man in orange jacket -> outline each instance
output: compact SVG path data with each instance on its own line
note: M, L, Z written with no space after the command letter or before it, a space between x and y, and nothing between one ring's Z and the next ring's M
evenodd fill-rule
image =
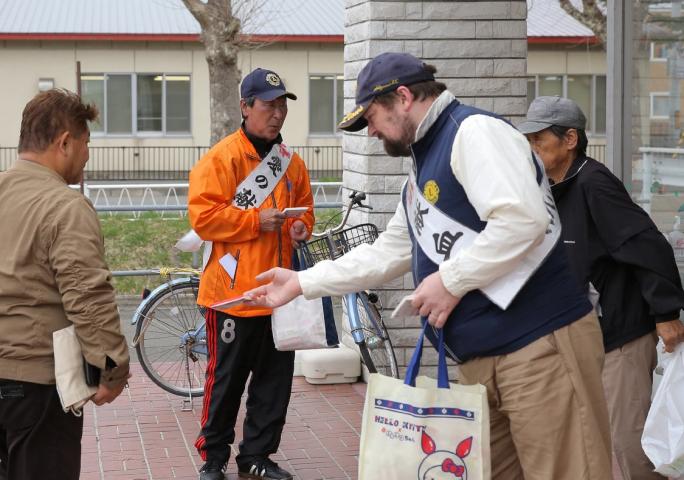
M236 297L257 286L255 275L272 267L291 268L293 243L309 238L313 225L313 200L308 173L302 159L282 144L281 129L287 115L287 99L297 100L275 72L258 68L245 77L241 85L242 127L216 144L191 170L188 201L191 226L211 250L200 281L198 304L206 307L207 335L209 357L200 432L195 445L205 463L200 470L200 480L222 480L235 434L234 427L247 378L251 374L242 439L236 459L239 478L286 480L293 477L268 458L278 449L289 403L294 365L294 352L278 352L274 346L271 328L271 309L241 305L211 307L217 302ZM288 207L308 207L307 211L299 217L287 217L282 210Z

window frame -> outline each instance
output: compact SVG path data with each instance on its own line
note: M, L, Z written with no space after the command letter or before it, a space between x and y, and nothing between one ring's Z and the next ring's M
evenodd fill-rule
M661 57L657 57L654 55L656 43L664 45L665 43L666 42L658 41L651 41L650 44L650 48L649 61L651 62L658 63L662 63L667 62L668 58L667 56Z
M591 76L591 90L590 94L591 98L591 106L590 125L587 125L586 133L593 138L600 138L606 136L606 132L601 133L596 132L597 104L596 100L597 86L597 77L607 77L603 74L586 74L582 73L572 74L538 73L539 74L528 75L527 78L534 80L535 93L534 98L539 97L539 76L560 76L562 80L561 82L562 88L562 97L567 99L568 85L568 76Z
M92 76L102 76L104 84L103 106L100 116L101 123L103 127L103 131L95 132L91 132L91 138L187 138L193 136L192 101L192 73L170 72L147 72L143 71L137 72L113 72L82 72L79 81L80 83L83 77ZM162 124L162 131L139 131L137 114L138 94L137 90L138 84L138 75L162 75L162 96L161 100ZM108 133L107 122L108 79L110 75L124 76L128 75L131 79L131 133ZM185 132L167 132L167 120L166 97L167 91L166 84L168 76L181 76L188 77L189 95L189 129Z
M345 81L343 73L319 73L309 72L307 77L308 81L308 108L307 112L308 130L308 138L341 138L343 133L337 126L337 118L338 114L337 109L337 82L342 82L343 106L344 104L344 83ZM333 105L333 126L334 130L330 132L311 132L311 111L313 100L311 93L311 81L312 77L333 77L333 86L334 98L332 99ZM343 110L342 115L344 112L344 105Z
M654 99L657 97L663 97L667 98L671 96L671 92L649 92L649 120L669 120L671 116L667 115L662 116L660 115L654 115Z

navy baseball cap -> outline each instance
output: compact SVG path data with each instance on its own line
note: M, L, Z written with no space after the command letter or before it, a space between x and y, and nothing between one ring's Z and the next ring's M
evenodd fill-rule
M364 115L367 109L376 97L395 90L400 86L405 86L421 82L435 80L434 75L425 69L425 64L417 58L409 54L403 53L383 53L370 61L360 72L357 79L356 102L355 108L344 116L338 127L343 130L354 132L361 130L368 125Z
M255 97L266 102L284 96L293 100L297 100L297 96L292 93L287 91L284 83L278 74L270 70L258 68L248 74L243 80L240 88L241 98L246 98Z

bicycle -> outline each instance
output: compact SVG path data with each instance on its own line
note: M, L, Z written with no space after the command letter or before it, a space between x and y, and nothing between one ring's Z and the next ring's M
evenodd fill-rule
M363 362L370 373L379 373L396 378L399 376L395 353L381 314L382 307L378 308L379 298L375 292L363 291L343 295L343 307L349 321L350 333L359 350ZM349 216L355 205L360 208L373 209L362 203L365 198L365 193L352 191L349 204L342 220L336 227L328 228L325 224L323 232L311 234L313 239L301 245L302 251L309 267L323 260L335 260L362 243L373 243L378 236L378 231L375 225L367 223L345 228Z
M136 328L132 344L144 371L155 384L170 393L191 398L203 395L208 353L204 309L196 304L199 285L200 270L191 269L178 269L162 268L159 273L163 277L181 274L189 276L173 279L159 286L152 291L144 290L143 299L133 315L131 322Z
M200 270L163 268L159 270L161 276L185 275L162 284L152 291L145 291L141 302L133 315L131 323L137 327L132 343L143 369L153 382L167 392L191 399L203 395L208 352L204 308L196 304L199 282ZM370 373L380 373L398 378L398 369L393 348L377 304L379 300L377 293L364 291L348 294L343 297L343 308L349 320L351 336L358 347L363 361ZM372 208L362 204L366 194L358 192L352 192L344 217L338 225L327 229L329 222L324 226L324 232L313 235L313 240L300 246L309 266L325 259L335 259L362 243L372 243L378 236L377 227L369 223L345 228L351 210L356 207Z

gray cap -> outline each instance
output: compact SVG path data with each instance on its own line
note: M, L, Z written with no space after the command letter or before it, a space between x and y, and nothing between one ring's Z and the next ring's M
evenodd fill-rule
M582 130L586 130L586 117L576 103L569 99L556 96L541 96L534 99L529 107L526 120L518 126L518 130L524 134L529 134L538 132L554 125Z

